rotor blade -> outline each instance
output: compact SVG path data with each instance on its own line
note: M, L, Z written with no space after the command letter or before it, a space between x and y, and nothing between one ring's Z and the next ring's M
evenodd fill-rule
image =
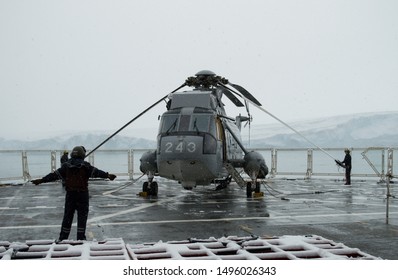
M245 89L241 86L235 84L229 83L227 84L229 85L236 89L245 97L254 103L259 106L262 106L260 102L251 94Z
M123 126L110 136L96 147L88 153L85 157L89 156L91 154L95 151L112 138L129 125L147 112L165 99L170 95L168 94L150 106ZM185 83L179 87L170 93L173 93L185 86L186 85Z
M249 108L249 104L247 100L244 100L247 113L248 113L249 120L250 122L250 117L251 117Z
M244 107L244 104L232 93L229 89L225 87L221 87L220 89L224 95L228 98L238 107Z
M221 83L218 83L217 85L229 92L238 96L243 99L245 99L245 97L243 96L238 92L233 89L232 89Z

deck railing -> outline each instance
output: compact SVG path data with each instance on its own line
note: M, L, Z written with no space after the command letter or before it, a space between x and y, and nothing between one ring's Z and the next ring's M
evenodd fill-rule
M328 148L324 149L328 154L318 149L288 148L264 148L262 149L250 149L260 152L264 157L269 168L269 177L292 177L309 179L313 177L337 177L344 178L344 168L338 168L331 156L337 159L343 160L344 156L344 148ZM0 183L19 181L27 181L33 178L39 178L60 167L60 160L63 150L0 150ZM374 178L384 181L387 177L392 178L397 172L396 167L397 159L394 158L394 153L398 148L376 147L368 148L351 148L352 159L353 163L352 176L363 178ZM129 149L119 150L97 150L86 159L93 165L103 170L117 174L119 176L127 176L131 178L136 175L141 175L139 168L139 160L142 154L149 149Z

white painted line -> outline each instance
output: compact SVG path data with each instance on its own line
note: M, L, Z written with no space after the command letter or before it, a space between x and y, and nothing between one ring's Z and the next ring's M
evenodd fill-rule
M95 222L103 219L107 216L114 216L112 215L107 215L100 217L91 219L87 224L98 224L103 226L106 225L129 225L152 224L182 223L209 222L222 222L253 220L271 220L294 219L307 218L346 217L359 216L367 217L372 216L373 219L380 217L381 218L385 218L385 212L373 212L373 213L335 214L304 215L294 216L284 216L262 217L243 217L211 219L200 219L178 220L165 220L143 221L116 222L100 223L95 223ZM0 227L0 229L22 229L45 228L52 228L61 226L57 224L58 225L41 225L19 226L12 226ZM398 212L390 212L390 215L398 215ZM144 209L150 207L151 205L146 206L141 208ZM130 214L130 212L136 208L128 210ZM122 211L118 213L126 212L126 211ZM73 226L76 224L74 222Z
M122 207L126 207L129 205L125 204L108 204L106 205L99 205L96 207L101 208L111 208Z
M51 207L47 206L36 206L34 207L27 207L24 209L55 209L58 207L54 207L50 206Z
M60 224L56 224L58 225L34 225L18 226L10 226L0 227L0 229L26 229L43 228L59 228L60 226Z
M184 223L207 222L220 222L224 221L228 222L233 221L258 220L275 220L290 219L313 218L336 217L343 217L362 216L366 217L367 216L375 216L372 218L381 217L385 217L385 212L378 212L376 213L372 213L340 214L325 214L313 215L291 216L285 216L263 217L242 217L230 218L208 219L200 219L178 220L170 220L148 221L138 221L122 222L118 222L100 223L100 225L129 225L150 224L176 223ZM390 212L390 214L398 214L398 212Z

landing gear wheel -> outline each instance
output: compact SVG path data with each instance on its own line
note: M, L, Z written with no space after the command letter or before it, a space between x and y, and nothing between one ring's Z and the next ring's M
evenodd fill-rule
M151 182L150 187L150 192L149 190L150 195L157 196L158 192L158 186L157 182Z
M149 183L148 182L144 182L143 185L142 191L146 193L148 193L149 189Z
M255 193L260 193L260 185L261 187L260 183L261 182L256 182Z
M157 196L158 192L158 186L157 182L153 182L155 181L151 182L144 182L143 185L142 191L148 195Z
M252 196L252 184L251 182L247 182L246 189L247 198L251 198Z

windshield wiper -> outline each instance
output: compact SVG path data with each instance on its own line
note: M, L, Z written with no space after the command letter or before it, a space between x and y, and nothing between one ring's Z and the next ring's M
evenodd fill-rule
M193 127L196 131L199 135L199 133L200 132L197 126L197 118L195 118L194 122Z
M165 133L168 134L170 133L170 131L175 129L176 128L177 120L179 119L176 118L172 125L169 127Z

